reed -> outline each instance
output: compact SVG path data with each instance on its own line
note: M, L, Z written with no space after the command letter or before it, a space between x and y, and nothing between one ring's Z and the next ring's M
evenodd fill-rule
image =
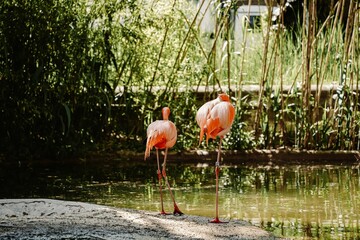
M264 31L263 44L254 49L243 47L241 52L234 56L232 61L228 62L228 68L234 73L241 69L241 73L238 72L237 107L241 109L247 107L241 105L243 96L241 89L242 84L257 82L250 79L258 79L259 89L255 111L254 119L249 121L254 123L251 131L256 147L264 148L292 147L310 149L355 149L359 146L358 109L358 55L358 30L359 18L357 9L358 3L351 2L346 23L342 21L345 9L345 1L339 1L334 7L325 21L320 24L317 15L317 1L313 1L304 6L310 11L304 12L303 21L309 23L296 35L302 45L296 45L289 35L280 28L275 32L269 30L269 22L263 27ZM324 85L337 85L337 90L331 92L332 96L325 101L322 96ZM227 71L227 75L220 75L219 79L230 79ZM284 86L291 86L288 92L284 91ZM245 47L248 41L243 41Z

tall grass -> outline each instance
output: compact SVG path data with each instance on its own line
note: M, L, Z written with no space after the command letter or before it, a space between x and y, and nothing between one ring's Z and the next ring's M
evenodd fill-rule
M255 108L255 116L246 119L253 123L253 128L247 131L253 132L253 137L256 148L272 148L287 147L304 149L357 149L359 145L358 90L358 74L359 56L358 33L359 17L357 9L358 3L352 2L349 7L349 16L346 22L342 22L341 17L345 9L345 1L339 1L324 22L320 22L317 18L317 1L313 1L304 6L309 10L301 16L308 24L303 26L301 32L295 34L297 41L292 40L291 35L279 28L275 31L270 31L269 24L269 18L265 18L267 24L263 26L263 43L256 48L244 48L240 56L236 56L231 65L232 72L236 72L238 62L244 63L241 67L240 84L237 92L239 103L242 97L241 86L247 83L257 83L259 91L256 102L251 106ZM331 85L330 95L326 98L324 90ZM245 110L246 106L239 105Z

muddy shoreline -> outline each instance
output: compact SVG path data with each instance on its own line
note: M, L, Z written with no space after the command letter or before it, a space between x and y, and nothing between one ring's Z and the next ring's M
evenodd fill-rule
M332 151L306 150L291 150L293 149L279 150L242 150L222 151L221 157L223 165L266 166L310 165L311 166L315 165L356 166L360 166L360 151L356 151L336 150ZM126 150L119 150L117 151L95 152L90 153L83 157L60 159L53 159L31 160L10 162L0 158L0 165L6 166L13 165L25 166L29 165L68 164L76 165L91 164L100 164L115 163L127 165L132 164L147 164L156 160L156 156L154 151L152 151L150 157L144 162L144 152L137 152ZM169 150L167 162L170 164L188 164L192 165L201 164L206 164L213 165L217 157L217 150L205 150L177 151ZM163 151L159 152L163 155Z
M232 151L222 151L221 156L223 166L224 165L232 165L263 166L276 166L299 165L360 165L360 151L325 151L303 150L244 150L240 151L234 150ZM150 156L145 162L144 159L144 153L124 150L119 151L113 152L94 153L87 156L79 161L79 159L64 160L60 162L67 163L67 162L76 163L82 163L115 162L127 164L148 164L147 162L152 162L157 160L153 150ZM215 163L217 156L217 150L197 150L176 152L170 150L168 154L167 163L184 164L208 164L212 165ZM162 150L161 152L162 156L164 153Z
M223 224L215 224L209 223L210 218L204 217L187 215L177 216L169 215L163 216L158 213L138 210L126 209L121 209L93 204L78 202L64 201L48 199L0 199L0 239L110 239L227 239L280 239L269 233L264 230L254 226L247 222L238 220L227 220L230 222Z

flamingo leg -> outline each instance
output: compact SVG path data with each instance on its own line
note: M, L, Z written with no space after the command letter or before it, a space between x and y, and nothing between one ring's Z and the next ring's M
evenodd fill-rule
M175 199L173 193L172 193L170 185L167 178L166 171L166 162L168 149L166 147L165 152L164 161L162 171L162 175L164 178L168 187L170 194L174 204L174 210L173 214L176 215L183 215L183 214L178 207L175 201Z
M219 147L218 149L218 153L215 170L216 178L216 213L216 217L211 221L209 222L214 223L226 223L219 220L219 209L218 205L219 201L219 195L218 191L219 187L219 177L220 167L220 163L221 147L222 137L220 137Z
M159 183L160 198L161 204L161 210L160 214L162 215L166 215L166 211L165 213L163 203L162 186L162 177L160 169L159 156L158 149L156 149L157 161L158 168L157 172Z

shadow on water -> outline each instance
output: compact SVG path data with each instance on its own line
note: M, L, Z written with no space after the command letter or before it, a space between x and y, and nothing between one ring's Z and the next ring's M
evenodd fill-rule
M274 167L264 166L223 166L220 175L220 218L242 219L271 231L276 235L288 237L306 237L318 239L341 238L360 238L360 171L358 166L336 166L326 165L316 166L299 165ZM0 198L50 198L88 202L118 207L159 211L159 194L155 164L151 162L145 164L130 165L113 162L105 165L65 165L61 164L49 166L15 167L1 167L0 172ZM202 164L198 165L182 165L170 164L167 168L168 177L180 209L187 214L213 217L214 213L215 193L214 167ZM169 193L165 191L165 207L167 211L173 211Z

